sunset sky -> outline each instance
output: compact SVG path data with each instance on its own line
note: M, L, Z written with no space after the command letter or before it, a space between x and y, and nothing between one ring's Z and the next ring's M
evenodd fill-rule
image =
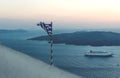
M36 23L40 21L44 21L48 23L51 21L53 21L55 28L89 28L120 28L120 0L0 0L0 29L4 29L5 28L9 29L14 28L18 28L25 29L23 28L30 29L35 28Z

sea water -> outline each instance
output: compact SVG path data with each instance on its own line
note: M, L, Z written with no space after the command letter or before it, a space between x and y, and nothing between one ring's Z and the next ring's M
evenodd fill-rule
M59 44L55 44L53 45L54 55L54 65L65 70L78 75L82 76L86 78L119 78L120 76L120 46L101 46L97 47L89 46L79 46L71 45ZM29 55L34 58L39 59L49 64L50 58L50 44L46 41L37 41L27 40L27 38L33 37L33 35L23 34L24 33L18 35L18 33L10 34L12 33L3 33L1 34L0 35L0 43L7 46L24 53ZM103 57L86 57L84 56L85 52L88 52L90 50L105 51L114 53L113 57L101 58Z

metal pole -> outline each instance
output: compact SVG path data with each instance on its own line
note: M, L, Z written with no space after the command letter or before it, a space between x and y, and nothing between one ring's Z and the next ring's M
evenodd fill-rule
M53 65L54 64L53 53L53 37L51 32L50 41L51 45L50 56L50 65ZM51 21L51 25L52 27L52 23Z
M50 44L51 42L51 46L50 55L50 65L53 65L54 62L53 57L53 40L51 36Z
M41 23L36 25L39 26L40 26L46 31L47 31L48 34L50 39L50 65L53 65L54 62L53 57L53 42L52 29L52 21L50 24L46 24L43 22L39 22ZM51 25L51 28L45 26L47 25ZM49 32L50 29L51 32Z

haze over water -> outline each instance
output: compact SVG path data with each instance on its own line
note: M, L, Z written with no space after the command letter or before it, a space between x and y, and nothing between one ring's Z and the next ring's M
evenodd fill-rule
M43 21L48 23L52 21L53 21L55 30L56 29L95 29L116 29L120 28L120 4L119 6L120 2L119 0L80 0L10 0L12 1L6 0L1 0L0 3L1 7L0 8L0 29L38 29L38 27L35 27L36 23L40 22L38 21Z

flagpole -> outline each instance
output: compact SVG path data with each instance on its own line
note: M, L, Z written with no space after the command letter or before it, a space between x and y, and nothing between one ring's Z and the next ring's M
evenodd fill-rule
M51 47L50 54L50 65L53 65L54 64L53 53L53 36L51 34L50 41L51 45L50 49ZM52 23L51 21L51 25L52 27Z
M54 62L53 57L53 42L52 29L52 21L50 24L46 24L43 22L39 22L41 23L37 24L37 26L41 26L48 34L50 41L50 65L53 65Z
M50 41L51 45L50 50L50 65L53 65L54 62L53 57L53 38L51 37Z

